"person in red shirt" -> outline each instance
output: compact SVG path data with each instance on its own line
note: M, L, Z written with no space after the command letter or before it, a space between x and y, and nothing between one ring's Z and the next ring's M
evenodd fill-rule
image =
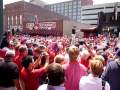
M18 57L17 55L14 62L18 65L19 71L21 71L22 67L22 59L27 56L28 52L28 50L26 46L20 46L19 48L19 52Z
M25 90L37 90L37 89L39 85L39 79L46 71L46 67L48 64L48 59L46 62L45 66L41 68L37 69L34 69L35 65L33 62L34 61L32 56L27 56L23 61L23 67L21 71L21 78L25 87L24 86ZM37 60L36 62L38 62Z

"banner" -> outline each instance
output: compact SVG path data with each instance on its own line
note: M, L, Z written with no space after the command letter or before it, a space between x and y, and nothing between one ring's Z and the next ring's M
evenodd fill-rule
M45 29L46 30L56 29L56 22L42 22L38 23L37 27L35 23L26 23L26 28L30 30L36 29L37 30Z

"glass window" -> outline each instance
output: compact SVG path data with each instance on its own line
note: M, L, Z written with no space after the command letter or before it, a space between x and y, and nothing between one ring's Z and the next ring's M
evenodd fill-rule
M68 13L68 10L66 10L64 11Z
M69 2L69 6L72 6L72 2Z
M12 24L13 26L13 16L11 16Z
M55 8L53 7L55 6L51 5L51 9Z
M18 17L17 16L15 17L16 21L16 26L18 24L17 20L18 22Z
M72 6L69 6L69 9L72 9Z
M78 8L78 11L81 11L81 8Z
M76 7L77 2L75 1L73 1L73 7L75 5Z
M20 15L20 24L22 24L22 21L23 17L24 16Z
M65 12L65 16L68 16L68 12Z
M74 4L73 9L77 8L76 4L75 6Z
M54 8L54 12L56 12L56 8Z
M73 16L73 20L76 20L76 16Z
M77 10L78 9L73 9L73 12L76 12Z
M77 19L80 19L82 17L79 15L78 14Z
M81 1L78 1L78 5L81 5Z
M54 8L56 8L56 5L54 5Z
M64 14L64 10L61 10L61 14Z
M75 13L74 11L73 15L77 15L76 11Z
M10 17L8 15L8 26L10 23L9 24L10 21Z
M61 3L61 7L64 7L64 3Z
M72 16L72 13L69 13L69 16Z
M78 15L81 15L81 13L82 12L78 11Z
M68 9L68 3L65 3L65 9Z
M70 14L72 11L72 9L69 9Z
M54 9L51 9L51 11L54 11Z
M58 5L55 7L60 8L60 4L56 4Z
M64 8L68 10L68 6L64 6L66 7Z

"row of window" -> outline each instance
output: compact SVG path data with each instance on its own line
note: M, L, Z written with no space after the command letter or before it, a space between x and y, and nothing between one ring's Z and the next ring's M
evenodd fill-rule
M49 8L50 10L59 9L57 10L63 9L61 10L66 9L73 9L71 8L76 9L80 9L81 8L80 4L79 6L73 5L75 6L71 6L67 7L69 6L61 7L53 8Z
M56 8L65 7L63 6L67 7L70 6L74 6L81 5L81 0L77 1L72 1L64 3L55 4L51 5L50 6L51 9Z

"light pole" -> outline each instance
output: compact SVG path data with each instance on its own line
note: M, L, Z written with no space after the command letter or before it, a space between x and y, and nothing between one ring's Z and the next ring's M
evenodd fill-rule
M1 41L3 33L3 0L0 0L0 41Z

